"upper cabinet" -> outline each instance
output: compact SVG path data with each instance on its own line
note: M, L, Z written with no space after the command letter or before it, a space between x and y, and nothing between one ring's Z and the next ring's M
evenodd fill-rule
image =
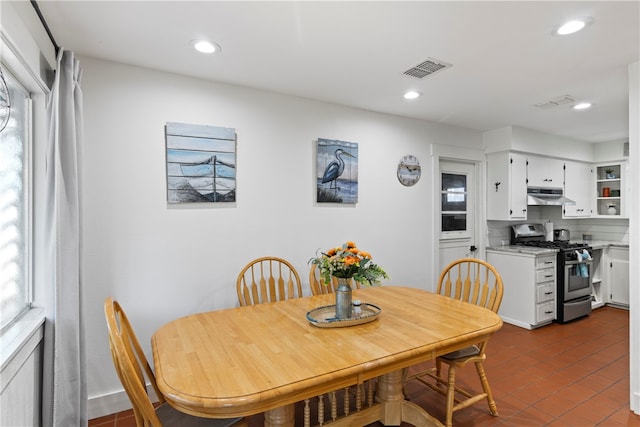
M626 181L628 162L623 160L604 163L592 163L584 161L561 159L508 151L487 153L487 220L527 220L528 204L527 189L535 187L562 190L564 197L576 203L554 207L552 203L549 209L561 209L562 217L567 219L588 218L628 218L627 205L629 185Z
M563 160L527 155L527 182L529 187L559 188L563 188L564 174L563 168L564 164Z
M595 174L596 200L595 207L597 216L612 218L627 218L626 207L626 199L627 193L625 179L627 162L611 162L613 163L599 164L595 165Z
M505 152L487 154L487 220L518 220L527 218L527 177L526 156L521 154Z
M575 205L563 205L563 218L570 218L590 217L593 213L593 195L592 191L593 185L593 172L594 168L591 164L579 162L564 161L564 196L575 202Z

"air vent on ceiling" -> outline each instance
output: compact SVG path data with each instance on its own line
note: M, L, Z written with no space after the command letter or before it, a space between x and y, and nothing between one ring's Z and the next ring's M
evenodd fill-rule
M429 58L418 65L404 72L403 74L412 77L421 79L427 76L431 75L444 69L452 67L452 65L433 58Z
M561 105L573 103L576 101L571 95L564 95L544 102L542 102L534 105L539 108L543 109L547 109L554 108Z

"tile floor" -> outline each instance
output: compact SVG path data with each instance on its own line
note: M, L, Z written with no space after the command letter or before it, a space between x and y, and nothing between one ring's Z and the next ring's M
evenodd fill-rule
M483 401L454 414L453 422L455 427L474 426L560 426L564 427L615 426L640 427L640 417L629 411L629 340L628 311L604 306L594 311L591 316L564 325L554 324L531 331L507 324L493 337L488 347L485 367L500 414L498 417L492 417ZM420 405L437 418L444 420L444 397L413 381L408 386L408 399ZM128 427L136 425L131 410L91 420L88 427ZM457 383L476 390L480 387L474 367L469 366L457 371ZM262 415L249 418L250 427L262 426ZM377 427L383 424L376 423L370 427Z

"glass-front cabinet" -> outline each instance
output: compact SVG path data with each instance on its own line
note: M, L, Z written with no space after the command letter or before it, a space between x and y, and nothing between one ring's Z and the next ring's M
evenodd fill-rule
M599 216L613 218L626 218L626 188L624 183L626 162L611 162L613 163L601 164L596 165L596 199L595 214Z

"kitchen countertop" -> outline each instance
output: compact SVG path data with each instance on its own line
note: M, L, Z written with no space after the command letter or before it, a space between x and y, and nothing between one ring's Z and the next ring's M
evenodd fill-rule
M496 246L488 247L485 249L495 251L513 253L517 253L531 255L536 255L553 254L558 252L558 249L548 248L541 248L529 246L513 245L507 245L503 246ZM628 242L595 240L588 241L578 240L571 240L570 243L579 243L588 245L593 249L604 249L611 246L623 247L628 248L629 244Z
M630 247L628 242L616 241L592 240L590 241L578 240L571 240L572 243L583 243L588 245L594 249L604 249L610 246L624 247L626 248Z
M528 246L516 245L510 245L506 246L497 246L485 248L488 250L492 250L502 252L515 253L531 255L535 255L556 254L558 251L558 249L550 248L544 248Z

